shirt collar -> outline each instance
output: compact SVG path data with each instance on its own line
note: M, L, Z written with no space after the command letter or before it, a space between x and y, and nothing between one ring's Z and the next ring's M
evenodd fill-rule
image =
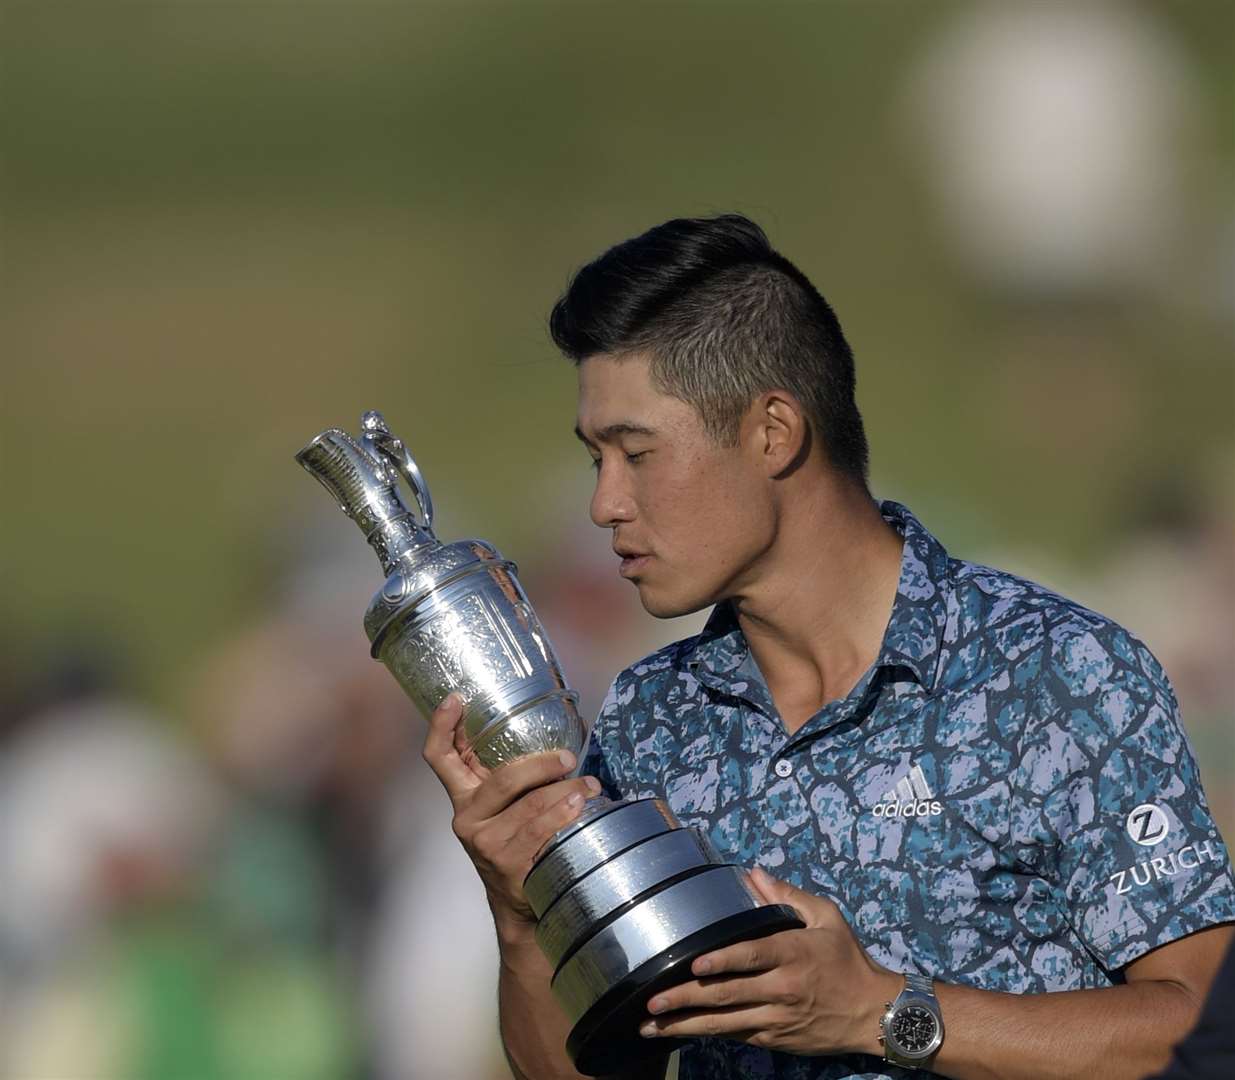
M948 560L947 551L905 506L888 500L880 504L881 515L905 538L897 592L888 626L874 667L906 667L928 693L935 687L940 657L940 643L946 616L945 590ZM716 606L685 659L686 666L698 674L747 680L756 667L731 605L724 601ZM743 688L731 682L726 689L740 693Z

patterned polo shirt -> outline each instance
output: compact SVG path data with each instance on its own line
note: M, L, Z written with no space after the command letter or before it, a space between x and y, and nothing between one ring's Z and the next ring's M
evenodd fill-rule
M702 829L727 861L752 866L836 902L868 954L891 970L917 972L951 983L1019 994L1099 987L1121 982L1121 968L1153 948L1213 924L1235 920L1235 889L1228 854L1211 817L1170 683L1145 645L1107 618L1011 574L954 559L903 506L885 501L882 515L905 537L898 591L879 657L846 698L826 704L795 733L786 732L729 604L718 605L701 634L668 646L620 673L601 709L583 766L615 797L665 797L683 823ZM724 1040L696 1040L682 1049L680 1080L723 1077L831 1080L911 1075L870 1056L799 1057Z

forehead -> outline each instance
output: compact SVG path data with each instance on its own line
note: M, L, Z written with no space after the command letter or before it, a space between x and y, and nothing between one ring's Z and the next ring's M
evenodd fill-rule
M693 408L656 388L651 378L648 358L639 355L618 357L599 355L583 360L578 367L578 402L577 425L580 432L588 438L616 425L628 425L661 431L697 425L698 421Z

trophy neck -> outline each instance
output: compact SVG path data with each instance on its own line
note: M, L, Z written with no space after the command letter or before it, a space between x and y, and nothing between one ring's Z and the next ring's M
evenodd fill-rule
M439 543L430 527L419 522L399 490L399 470L381 457L368 451L340 429L330 429L318 435L296 455L299 463L329 491L345 514L357 524L388 574L419 549Z
M365 538L375 552L385 573L389 575L400 565L412 562L415 556L427 548L440 545L433 534L422 529L409 514L399 518L383 522Z

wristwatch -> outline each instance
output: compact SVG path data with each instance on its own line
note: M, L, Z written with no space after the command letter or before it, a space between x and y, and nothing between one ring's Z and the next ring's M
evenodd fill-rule
M885 1062L909 1068L924 1067L942 1044L944 1033L943 1020L931 979L915 974L905 974L906 985L894 1001L888 1002L880 1023Z

